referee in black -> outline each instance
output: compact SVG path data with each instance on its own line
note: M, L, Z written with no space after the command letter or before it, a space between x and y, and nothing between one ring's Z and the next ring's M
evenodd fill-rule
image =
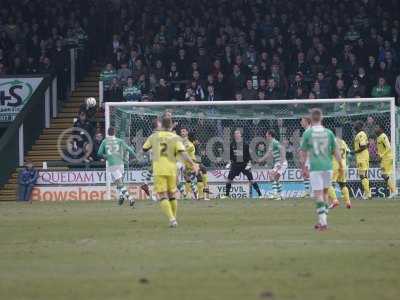
M251 158L249 150L249 145L243 141L243 138L240 130L236 129L234 133L234 141L230 145L230 162L227 166L230 170L228 176L228 180L226 184L226 197L229 197L231 188L232 182L234 178L242 173L247 177L252 186L257 192L259 197L261 196L261 192L257 183L253 181L253 175L251 171Z

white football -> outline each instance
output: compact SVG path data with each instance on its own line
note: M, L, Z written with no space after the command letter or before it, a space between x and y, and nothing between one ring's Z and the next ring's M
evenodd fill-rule
M86 104L88 107L92 107L96 106L97 102L95 98L94 97L90 97L86 99Z

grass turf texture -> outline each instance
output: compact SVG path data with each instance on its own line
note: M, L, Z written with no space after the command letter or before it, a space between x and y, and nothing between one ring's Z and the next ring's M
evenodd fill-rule
M179 214L180 227L176 229L170 229L157 204L140 202L135 210L109 202L87 203L78 202L21 204L17 203L0 203L0 299L141 299L188 299L192 300L259 299L341 299L400 299L400 203L395 201L354 201L354 208L350 211L340 207L330 213L331 230L324 232L315 232L312 227L315 220L313 203L309 200L297 201L224 200L216 202L181 202Z

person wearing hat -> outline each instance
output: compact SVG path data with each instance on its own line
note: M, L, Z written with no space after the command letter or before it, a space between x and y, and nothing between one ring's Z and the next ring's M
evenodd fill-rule
M38 172L34 167L32 162L30 161L26 161L24 168L20 171L18 179L19 186L19 190L18 197L17 201L30 201L30 197L32 192L32 190L38 178Z

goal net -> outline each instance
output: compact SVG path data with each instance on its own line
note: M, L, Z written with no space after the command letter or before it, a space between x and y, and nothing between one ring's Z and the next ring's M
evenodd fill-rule
M175 130L179 133L180 128L186 127L197 140L196 149L197 160L208 170L209 184L212 197L216 198L223 194L228 171L225 167L229 159L229 147L234 130L241 129L244 139L250 146L254 179L259 182L263 195L268 196L272 191L271 175L272 161L258 161L267 151L268 143L265 139L265 134L268 129L274 129L280 142L285 146L288 168L283 175L283 197L288 198L299 197L305 191L299 163L299 150L302 133L301 118L308 115L311 108L321 108L324 114L323 124L346 142L353 151L354 126L355 121L362 121L365 125L365 130L369 138L370 166L369 174L372 196L384 198L387 193L380 171L377 152L375 131L377 123L382 125L390 140L395 157L393 178L396 179L395 165L398 165L397 125L396 108L393 98L375 98L373 99L340 99L304 100L246 101L194 102L138 102L106 103L106 133L109 126L115 127L117 135L137 150L137 156L131 159L125 170L125 182L129 185L136 197L143 198L138 186L146 181L147 171L150 167L150 162L141 152L142 145L147 137L152 133L154 121L166 111L170 111L176 124ZM348 160L348 182L352 197L359 198L362 194L357 174L354 155L349 155ZM231 197L242 198L251 196L252 192L247 180L241 175L234 180ZM110 176L107 176L107 187L111 185Z

